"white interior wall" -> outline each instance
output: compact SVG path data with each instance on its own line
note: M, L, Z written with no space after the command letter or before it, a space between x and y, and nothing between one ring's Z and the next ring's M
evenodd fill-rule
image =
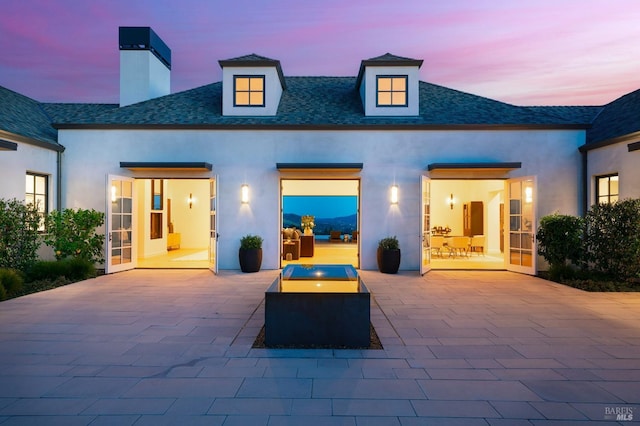
M174 233L180 233L181 237L181 248L187 248L191 249L208 247L209 221L209 181L205 179L198 180L188 179L171 179L167 180L167 198L171 198L171 219L173 223ZM188 199L190 194L192 194L193 199L192 208L189 207Z
M150 181L138 179L134 181L134 191L135 199L134 222L139 225L134 229L138 253L138 257L145 257L146 250L148 249L149 231L145 232L149 227L145 219L148 221L147 217L148 210L145 206L145 202L146 196L143 196L151 189L146 189L147 183Z
M357 196L359 180L343 180L321 179L282 179L282 196L306 195L311 196Z
M500 189L488 190L488 199L485 220L486 237L485 242L486 246L485 249L489 252L496 253L500 253L500 205L504 203L504 197L503 182L499 180Z

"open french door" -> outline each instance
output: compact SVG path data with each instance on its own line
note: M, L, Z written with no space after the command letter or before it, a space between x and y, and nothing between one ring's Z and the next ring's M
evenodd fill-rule
M422 275L431 270L431 227L430 209L431 195L431 179L421 175L421 234L420 238L421 242L421 255L420 272Z
M106 208L107 254L105 268L105 273L113 273L135 268L136 264L134 227L134 178L110 175L107 177Z
M217 218L217 195L218 191L217 184L217 178L209 178L209 206L210 210L209 215L210 215L209 228L209 248L208 253L209 269L216 274L218 273L218 261L217 257L218 243L218 235L217 231L218 227Z
M507 205L507 232L505 236L505 244L506 252L505 261L507 270L533 275L537 272L536 262L537 254L537 243L535 238L536 228L536 212L537 196L535 175L505 180L505 190Z

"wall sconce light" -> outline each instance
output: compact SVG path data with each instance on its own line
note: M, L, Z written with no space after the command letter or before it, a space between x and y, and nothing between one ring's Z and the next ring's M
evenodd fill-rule
M398 204L398 187L397 185L393 185L391 186L390 203L393 204Z
M189 197L187 201L190 209L192 209L192 206L195 200L192 195L192 192L191 194L190 192Z
M529 187L525 187L525 202L527 203L531 203L533 200L533 192L532 187L528 186Z
M111 188L111 201L112 203L116 203L117 199L117 189L115 185L112 185Z
M244 204L248 204L249 202L249 187L247 184L243 184L241 187L241 202Z
M454 208L455 200L452 193L451 193L449 198L447 199L447 203L449 204L451 211Z

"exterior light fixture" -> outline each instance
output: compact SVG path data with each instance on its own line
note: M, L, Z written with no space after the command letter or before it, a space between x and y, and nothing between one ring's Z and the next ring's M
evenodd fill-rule
M531 203L533 200L533 191L532 187L528 186L526 187L525 188L525 202L527 203Z
M451 210L453 210L455 202L455 200L452 193L451 192L449 199L448 197L447 202L449 205Z
M192 195L192 192L191 194L190 192L189 197L187 200L188 204L190 209L192 209L192 206L195 200Z
M249 187L247 184L243 184L241 187L241 202L244 204L248 204L249 202Z
M391 204L398 204L398 186L396 185L392 185L391 187L391 191L390 200Z
M112 185L111 188L111 201L112 203L116 203L117 199L117 189L115 185Z

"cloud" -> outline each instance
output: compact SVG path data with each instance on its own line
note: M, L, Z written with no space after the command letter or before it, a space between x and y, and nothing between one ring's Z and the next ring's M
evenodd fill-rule
M635 0L600 1L596 0L523 0L518 2L449 0L445 2L410 0L386 2L328 0L321 2L235 0L222 6L219 1L115 0L23 0L4 4L0 16L1 84L40 100L61 101L117 102L119 77L118 26L151 26L171 48L173 57L172 90L183 90L220 80L221 73L217 61L254 52L280 60L286 75L356 75L361 60L388 52L424 60L421 76L424 80L482 95L512 102L546 101L561 104L577 99L589 104L619 95L618 90L632 90L640 86L636 70L640 55L640 7Z

